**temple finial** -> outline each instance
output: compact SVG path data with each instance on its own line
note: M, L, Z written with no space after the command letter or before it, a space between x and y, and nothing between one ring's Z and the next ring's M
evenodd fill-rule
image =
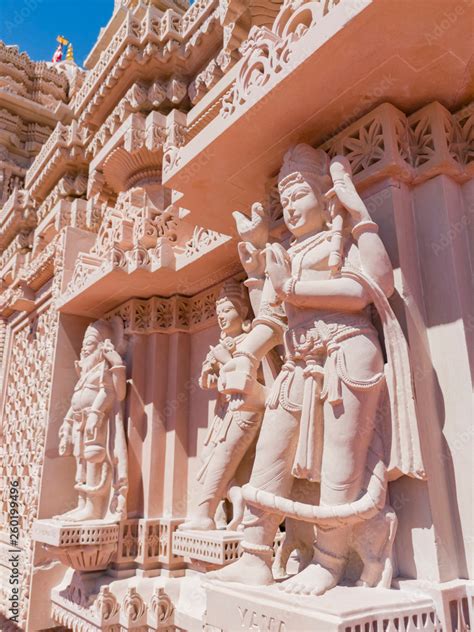
M66 56L66 61L74 61L74 56L72 43L69 43L68 46Z

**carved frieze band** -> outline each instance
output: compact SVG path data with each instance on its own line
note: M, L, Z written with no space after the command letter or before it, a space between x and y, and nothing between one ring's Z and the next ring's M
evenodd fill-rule
M184 332L191 332L208 327L216 323L215 303L222 284L219 284L192 297L187 297L176 295L169 298L154 297L147 299L131 299L109 313L107 319L119 314L124 322L125 332L129 334L172 333L179 331Z

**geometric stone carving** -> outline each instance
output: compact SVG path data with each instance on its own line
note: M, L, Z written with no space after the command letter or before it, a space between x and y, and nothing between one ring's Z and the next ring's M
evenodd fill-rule
M196 331L203 327L207 327L216 322L215 303L220 291L221 283L192 297L175 296L168 299L157 297L153 297L149 299L131 299L108 314L107 318L117 315L121 317L124 323L124 330L127 335L140 334L147 334L163 332L186 331Z
M126 569L132 567L139 567L143 572L154 571L159 568L174 571L183 567L183 559L172 552L172 541L173 535L182 520L170 518L162 518L158 519L137 519L122 521L119 526L120 530L118 552L114 565L117 569Z
M0 562L8 576L10 572L7 549L11 483L18 481L18 527L21 550L19 575L20 583L20 625L24 625L28 603L28 596L32 559L33 543L31 537L32 525L37 515L41 472L44 454L44 446L49 396L51 385L53 352L58 314L49 304L32 318L21 321L12 335L12 345L5 374L6 395L8 403L2 413L2 439L0 443L0 521L2 526L1 558L5 549L5 559Z
M468 3L445 0L408 13L399 3L343 0L115 0L115 11L81 70L70 59L57 65L32 62L15 47L0 44L0 524L0 608L7 616L12 575L18 576L19 624L32 631L60 625L82 632L108 631L263 629L267 632L314 629L323 632L466 632L472 625L472 583L460 579L430 586L427 578L468 577L471 548L465 410L469 402L469 242L471 230L474 108L467 104L471 59L466 34ZM185 516L208 500L193 484L213 465L206 448L223 447L214 478L225 477L246 437L247 384L260 384L259 443L248 454L253 473L227 482L215 495L237 506L227 531L177 531ZM225 279L242 277L241 258L256 320L244 336L223 336L208 354L201 379L218 387L221 408L199 384L199 365L224 318L215 302ZM54 437L70 397L70 360L80 349L78 335L93 320L108 332L114 325L133 337L127 351L102 340L106 363L98 377L88 364L87 334L80 362L82 374L60 433L61 453L74 449L77 489L73 490L74 459L59 460ZM396 268L397 291L392 302L409 335L415 371L418 414L430 444L423 454L430 477L424 479L418 448L408 355L387 298L393 287L390 264L357 192L377 219ZM276 176L278 162L293 142L309 143L305 151L320 156ZM78 494L78 509L59 520L38 520L60 501L67 503ZM231 212L254 202L251 219L240 218L238 251ZM289 233L308 217L319 220L307 234ZM229 584L201 583L203 572L211 569ZM452 352L458 358L455 379L442 363ZM125 437L119 451L111 440L118 420ZM129 472L134 497L129 518L125 504ZM399 403L409 424L394 420L392 402ZM377 390L384 391L377 414L361 409L375 403ZM234 419L244 439L233 444ZM384 34L399 31L395 48ZM277 585L246 587L236 580ZM60 485L71 485L52 499Z
M240 557L239 544L243 538L242 534L225 530L209 531L197 531L187 530L185 531L176 531L173 536L173 553L193 561L206 562L206 570L215 567L221 567L231 563Z
M145 570L159 567L172 571L183 567L183 559L172 550L173 537L182 519L164 518L154 520L148 519L140 519L139 526L138 554L136 560L140 567Z
M85 525L65 525L56 521L50 520L39 520L35 522L32 531L32 535L35 540L51 546L68 548L84 545L106 545L118 542L119 526L114 524L105 524L101 522L90 522Z
M206 571L228 565L240 558L242 552L240 544L243 539L243 534L235 531L219 530L195 531L189 529L184 531L177 530L173 535L173 554L191 561L193 568ZM285 534L278 532L275 537L273 548L273 555L276 555Z
M117 551L118 535L118 526L93 521L80 525L64 525L51 520L39 520L34 523L32 531L32 539L43 544L45 549L54 557L66 565L78 571L88 572L104 570L109 566Z

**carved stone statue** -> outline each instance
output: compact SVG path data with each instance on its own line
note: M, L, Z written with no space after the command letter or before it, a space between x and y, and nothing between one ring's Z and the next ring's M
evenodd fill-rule
M118 521L126 516L126 496L128 483L127 470L127 451L123 420L123 403L126 393L126 369L121 355L124 351L123 323L118 316L110 322L100 320L89 325L84 336L80 360L75 364L80 377L75 387L69 410L59 431L59 455L73 455L76 460L75 488L78 493L78 507L55 518L59 520L78 521L105 519Z
M220 387L237 409L246 396L232 377L234 373L245 373L254 381L261 358L284 340L286 359L268 399L250 482L242 490L249 510L244 519L243 555L237 562L207 577L265 586L273 582L271 567L273 537L284 516L317 526L313 560L301 572L279 585L286 592L319 595L341 582L352 550L358 551L364 565L358 583L368 586L391 586L391 550L396 528L396 516L387 503L387 482L402 475L424 478L418 437L406 342L387 299L393 291L393 270L375 224L353 185L348 160L337 156L330 162L326 154L307 145L297 145L287 152L278 179L285 224L294 237L287 251L278 243L266 245L266 278L259 311L251 332L237 345L237 354L221 368ZM320 482L320 496L309 502L295 500L291 493L296 479ZM383 327L387 364L370 313L375 307Z
M252 465L255 445L263 417L265 391L262 385L257 382L252 385L252 395L239 403L239 410L233 410L229 405L230 396L219 392L217 399L214 418L204 443L203 465L198 474L198 479L202 484L198 506L194 515L180 526L181 530L190 529L197 530L216 529L215 514L221 499L228 498L232 504L233 516L227 527L230 531L237 529L242 521L244 510L241 488L249 479ZM238 354L237 345L243 341L250 328L250 323L247 319L249 308L245 287L241 283L233 280L226 282L216 303L216 311L221 332L220 341L216 346L211 348L203 364L199 385L204 389L217 389L221 367ZM245 374L244 381L248 381Z

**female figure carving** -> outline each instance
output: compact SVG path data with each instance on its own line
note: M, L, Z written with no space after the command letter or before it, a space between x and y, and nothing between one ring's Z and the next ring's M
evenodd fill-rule
M248 509L245 519L243 554L239 561L208 576L223 580L257 584L272 584L271 562L273 537L284 515L316 524L317 534L312 563L280 586L288 592L319 595L338 584L344 574L351 547L358 549L362 557L367 552L361 584L390 586L391 577L390 554L397 519L386 503L387 480L405 474L423 478L406 346L406 342L387 300L393 290L393 270L374 222L352 183L349 163L339 156L330 163L326 153L301 144L287 151L278 181L285 223L294 238L287 252L279 243L266 245L266 278L260 309L251 331L238 346L239 353L221 371L222 391L231 394L230 406L238 408L243 396L233 384L232 373L247 373L253 378L261 358L283 339L287 358L268 400L250 482L243 490ZM290 497L294 477L320 482L319 505L292 501ZM384 532L377 556L367 550L358 534L370 521L377 533ZM387 362L386 367L377 332L370 319L371 304L375 306L383 324ZM386 428L378 411L382 395L388 392L392 428Z
M263 392L263 387L257 383L254 401L246 401L238 412L229 409L230 396L218 393L214 418L205 441L204 463L198 474L198 479L202 484L198 506L193 516L179 527L181 530L188 529L199 530L216 529L215 514L220 501L226 497L231 501L233 509L232 521L226 526L230 530L236 530L242 521L244 506L241 490L242 483L248 482L253 461L253 450L262 421L264 397L258 398L258 394ZM247 319L249 308L245 287L241 283L232 280L226 282L216 303L217 318L221 331L220 341L217 346L211 348L203 364L200 380L200 384L203 389L217 389L221 367L237 354L237 345L243 341L251 325Z

